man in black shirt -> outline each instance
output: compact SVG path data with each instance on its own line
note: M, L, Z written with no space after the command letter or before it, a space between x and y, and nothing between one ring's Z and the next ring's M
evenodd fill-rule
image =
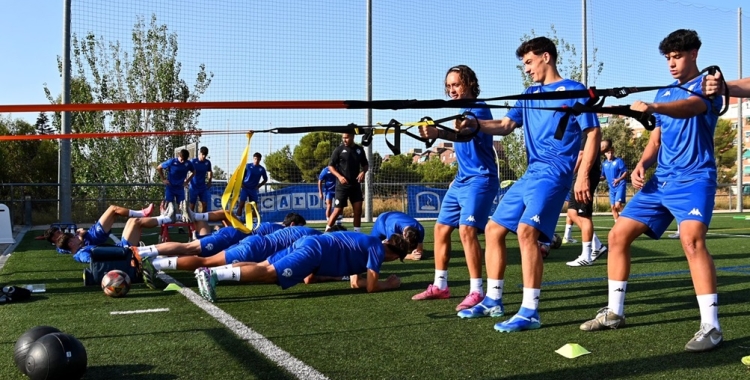
M607 247L602 245L595 233L592 218L594 209L595 193L601 177L601 162L597 153L597 158L593 163L589 171L589 177L590 201L585 203L580 203L576 200L571 187L571 194L567 212L568 216L581 230L583 246L581 255L576 259L565 264L573 267L590 265L597 259L607 251ZM581 154L585 145L587 135L583 134L581 141L581 149L574 173L578 173L578 167L581 161ZM576 179L574 176L573 182L574 184Z
M343 144L336 148L332 154L328 167L330 172L337 178L335 191L334 208L327 222L326 231L330 230L334 223L347 205L347 201L351 202L353 210L353 224L355 232L359 232L361 224L362 204L363 198L361 184L365 178L365 174L369 168L367 159L363 148L354 143L354 130L347 133L343 133L342 138Z

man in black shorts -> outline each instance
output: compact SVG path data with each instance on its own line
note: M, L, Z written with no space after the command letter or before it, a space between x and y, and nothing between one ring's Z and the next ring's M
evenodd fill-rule
M334 208L327 222L326 232L330 230L339 216L347 205L347 201L351 202L353 210L353 224L355 232L359 232L361 224L362 204L363 198L361 184L365 178L365 174L369 167L367 159L363 148L354 143L354 130L347 133L343 133L342 138L343 144L336 148L332 154L328 167L330 172L337 178L335 190Z
M585 203L579 203L572 192L573 190L571 187L571 194L567 212L568 217L581 229L582 239L582 254L576 259L566 263L568 266L575 267L592 265L593 262L600 257L607 251L607 247L602 245L595 233L592 218L594 207L595 193L601 177L601 161L598 159L599 153L589 172L589 177L590 201ZM586 135L582 135L581 146L581 154L586 141ZM581 160L580 153L574 173L577 173ZM574 177L573 184L577 178Z

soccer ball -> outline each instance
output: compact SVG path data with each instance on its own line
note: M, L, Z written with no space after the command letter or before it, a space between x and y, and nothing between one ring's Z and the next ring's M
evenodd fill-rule
M550 249L550 245L544 243L538 242L542 258L546 258L549 254Z
M559 234L554 234L552 240L551 244L551 248L556 249L560 248L560 247L562 244L562 239Z
M110 297L124 297L129 292L131 284L131 280L127 274L120 270L111 270L102 278L101 286L104 294Z

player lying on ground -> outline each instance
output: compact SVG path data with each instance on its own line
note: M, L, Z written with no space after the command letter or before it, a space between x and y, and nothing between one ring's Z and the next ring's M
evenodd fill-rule
M382 240L387 238L393 234L397 234L402 235L409 244L411 253L406 255L405 259L414 260L420 260L423 253L423 244L425 233L423 226L414 218L404 213L395 211L379 214L373 226L370 235L377 237Z
M75 234L80 236L84 239L93 240L97 244L103 244L109 237L109 232L117 216L134 217L149 217L153 210L153 203L141 210L133 210L111 204L108 209L101 215L99 219L88 231L80 227ZM50 227L45 231L44 236L45 240L56 245L58 239L64 233L59 227Z
M351 288L366 288L368 292L374 292L395 289L402 283L397 276L391 275L385 280L379 280L382 263L399 259L403 260L409 249L408 244L401 235L394 234L385 240L355 232L334 232L321 235L306 237L297 241L290 247L273 255L263 262L257 263L242 263L216 268L200 268L195 271L201 295L212 303L216 301L215 288L219 281L231 280L249 283L274 283L286 289L304 281L309 275L334 277L350 276ZM358 274L367 272L366 278L361 278Z
M66 233L59 235L56 243L58 248L70 252L76 261L84 263L90 262L91 252L96 246L105 244L109 237L111 228L117 215L125 216L139 213L145 216L152 212L153 204L139 212L112 205L102 216L97 223L87 231L80 229L76 234ZM136 244L140 241L142 229L156 227L166 223L171 223L175 217L174 206L170 204L163 215L156 217L137 217L128 219L122 234L122 241L116 245L123 247L128 247L132 244Z
M166 269L177 270L194 270L201 267L213 267L242 262L262 262L272 255L290 246L296 241L307 236L319 235L323 232L307 227L301 226L291 226L269 234L259 235L251 235L211 256L200 257L195 255L175 257L163 257L147 256L142 258L144 281L148 287L154 289L154 281L157 271Z

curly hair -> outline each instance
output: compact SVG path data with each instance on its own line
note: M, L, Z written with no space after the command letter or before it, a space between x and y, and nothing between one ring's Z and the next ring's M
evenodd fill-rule
M460 81L464 88L468 89L473 98L477 98L480 93L480 89L477 77L474 71L469 67L465 65L458 65L452 67L447 71L446 76L446 80L448 75L452 72L457 72L459 75ZM445 92L447 96L449 93L449 89L446 83L445 85Z
M419 235L417 231L413 228L408 227L404 229L403 234L404 239L405 239L409 246L409 250L412 251L417 248L417 247L419 243Z
M64 233L58 237L56 244L57 247L61 249L68 250L70 240L74 238L74 234L70 233Z
M405 240L403 236L398 234L393 234L387 239L386 245L389 249L398 255L401 262L405 258L409 251L409 243Z
M49 227L44 233L44 239L50 243L54 244L56 243L53 239L54 235L59 231L61 231L61 229L57 227Z
M699 50L702 44L702 43L696 31L687 29L680 29L671 33L660 42L659 46L659 50L662 55L666 55L673 52L681 52L695 50Z

